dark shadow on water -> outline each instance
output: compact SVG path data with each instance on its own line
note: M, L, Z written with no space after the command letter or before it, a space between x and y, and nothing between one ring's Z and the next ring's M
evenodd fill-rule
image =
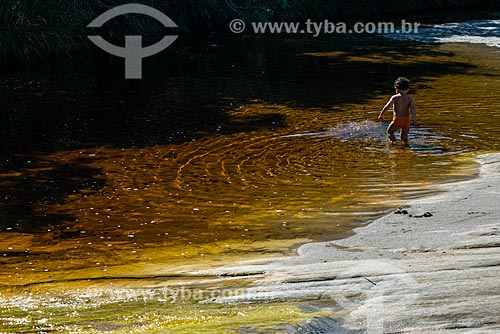
M5 176L0 184L0 232L18 232L27 233L46 232L49 228L53 230L68 226L76 219L72 215L53 214L44 210L51 205L56 205L65 201L69 195L76 194L84 196L83 192L88 195L98 191L103 187L105 180L101 178L99 169L86 166L84 159L67 164L63 163L53 163L49 165L41 161L33 161L25 159L15 159L2 164L0 168L0 174L11 174L7 181Z
M380 37L349 37L325 39L288 39L280 37L246 37L199 41L184 40L160 56L145 60L144 81L117 81L123 74L123 61L105 56L101 53L58 65L48 70L37 69L27 73L6 75L1 81L0 108L1 152L6 154L35 151L54 152L62 149L110 145L121 148L188 142L212 134L228 134L286 127L285 116L278 114L262 116L258 114L236 122L228 115L229 111L256 101L305 109L319 107L330 108L336 105L348 103L362 103L381 93L392 94L392 83L395 77L402 75L412 78L414 91L426 86L419 78L429 76L438 76L467 71L471 65L453 61L453 55L430 50L417 43L391 41ZM406 62L408 56L426 58L420 62ZM449 57L449 62L433 61L434 56Z

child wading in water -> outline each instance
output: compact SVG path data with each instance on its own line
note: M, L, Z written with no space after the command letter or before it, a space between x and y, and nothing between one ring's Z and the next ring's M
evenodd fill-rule
M394 133L401 128L401 139L405 145L408 145L408 137L410 126L410 112L412 116L413 125L417 125L416 114L416 109L414 103L413 98L407 95L410 87L410 84L408 79L404 77L400 77L395 82L394 86L396 91L396 95L393 95L383 108L378 118L379 120L384 121L384 114L393 106L393 118L387 129L387 135L389 140L394 144L396 140Z

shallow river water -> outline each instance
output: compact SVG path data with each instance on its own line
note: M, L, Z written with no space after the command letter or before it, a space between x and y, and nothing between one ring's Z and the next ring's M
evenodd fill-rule
M500 150L500 101L497 96L500 82L500 49L494 45L459 43L420 39L405 41L396 36L338 36L326 38L250 36L181 41L167 53L145 62L145 80L132 82L118 81L124 64L115 59L99 59L96 66L89 58L44 69L27 69L24 75L4 73L0 82L2 145L0 168L0 332L198 332L285 333L301 331L294 325L312 316L297 304L222 306L198 302L220 294L226 284L191 274L195 271L242 260L293 254L294 247L305 242L340 238L402 203L435 192L439 183L470 178L477 172L473 157L479 153ZM378 112L393 92L392 83L397 76L410 77L420 125L411 128L409 148L387 145L385 134L386 122L377 122ZM229 278L228 287L243 289L249 283ZM498 20L488 22L498 30Z

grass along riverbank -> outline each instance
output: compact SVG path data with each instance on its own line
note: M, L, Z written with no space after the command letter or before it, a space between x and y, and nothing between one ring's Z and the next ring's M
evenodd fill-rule
M397 1L393 0L333 2L324 0L309 1L303 0L275 0L253 1L217 0L186 1L182 0L163 1L154 0L150 1L136 1L153 7L165 13L176 22L183 31L227 31L227 23L234 18L256 21L283 21L288 20L358 18L363 18L387 15L395 16L408 15L423 11L462 9L489 9L498 8L499 1L445 0L411 1ZM129 1L118 1L104 0L92 2L81 0L66 1L58 0L5 0L0 3L0 61L42 61L53 56L67 56L91 45L86 37L89 32L86 27L94 18L109 9ZM146 17L135 15L127 15L106 24L106 35L121 42L124 34L132 32L143 32L153 40L160 36L161 29L156 21Z

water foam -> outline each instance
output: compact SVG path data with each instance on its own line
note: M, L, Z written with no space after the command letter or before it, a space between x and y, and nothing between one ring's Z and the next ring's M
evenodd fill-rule
M475 20L463 22L454 22L434 25L428 28L419 28L418 33L412 34L386 34L385 36L392 39L401 40L409 40L428 43L467 43L482 44L493 47L500 47L500 20L497 19L493 20Z

